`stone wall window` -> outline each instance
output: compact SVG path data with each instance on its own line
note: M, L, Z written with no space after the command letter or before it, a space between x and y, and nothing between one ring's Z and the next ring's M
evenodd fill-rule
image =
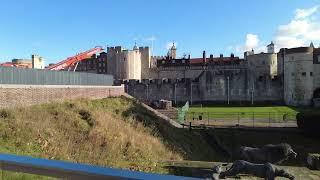
M306 76L306 72L302 72L302 76Z
M310 72L310 76L313 76L313 72Z

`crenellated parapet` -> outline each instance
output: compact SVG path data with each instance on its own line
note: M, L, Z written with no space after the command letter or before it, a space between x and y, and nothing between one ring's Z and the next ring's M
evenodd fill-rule
M133 79L127 80L115 80L114 83L115 84L117 85L122 84L133 86L140 85L164 85L173 84L171 85L178 84L189 84L193 82L195 83L199 82L199 79L190 78L172 79L164 78L162 79L147 79L137 80Z

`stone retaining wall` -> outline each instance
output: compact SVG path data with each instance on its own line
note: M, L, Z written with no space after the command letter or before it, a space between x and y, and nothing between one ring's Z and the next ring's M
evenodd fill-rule
M124 94L124 86L79 86L57 85L5 85L1 84L0 87L0 108L11 108L19 106L26 106L44 103L47 103L53 101L60 101L68 99L84 98L95 99L110 97L115 97L120 96Z

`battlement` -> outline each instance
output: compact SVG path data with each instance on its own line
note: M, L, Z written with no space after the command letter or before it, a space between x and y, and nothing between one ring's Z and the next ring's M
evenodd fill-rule
M150 48L147 46L143 47L139 47L139 51L149 51Z
M116 46L112 47L107 47L107 52L120 52L124 49L120 46Z
M159 58L159 60L166 59L168 57L166 56L152 56L151 58L158 60Z
M147 79L137 80L133 79L127 80L115 80L114 84L116 85L120 85L123 84L131 86L136 85L158 85L173 84L171 85L178 84L183 84L187 83L189 84L193 82L195 83L200 81L199 80L199 79L190 78L172 79L166 78L162 78L164 79Z

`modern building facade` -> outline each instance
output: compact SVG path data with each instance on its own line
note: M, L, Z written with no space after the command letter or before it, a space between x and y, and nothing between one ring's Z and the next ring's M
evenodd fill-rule
M12 59L12 61L11 62L7 62L0 64L0 66L14 67L23 68L30 68L39 69L43 69L45 68L44 63L45 65L45 59L38 55L31 55L31 59Z

